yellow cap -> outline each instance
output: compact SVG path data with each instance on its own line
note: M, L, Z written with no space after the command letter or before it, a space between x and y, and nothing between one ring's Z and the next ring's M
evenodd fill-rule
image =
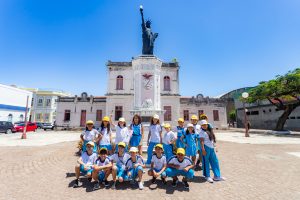
M182 118L178 118L178 122L184 122L184 119Z
M171 125L169 123L165 123L167 124L164 124L164 128L171 128Z
M119 146L121 146L125 148L126 146L127 145L123 142L119 142L118 145Z
M86 144L87 145L85 146L90 145L94 147L94 142L90 141Z
M106 121L109 122L110 120L111 119L107 116L104 116L102 120L102 121Z
M163 145L162 144L159 144L155 145L155 148L158 147L162 149L163 149Z
M207 119L208 118L207 115L203 114L201 114L200 117L201 121L203 119Z
M86 125L90 124L94 124L95 123L91 120L87 120L89 121L86 121Z
M194 118L194 120L198 120L198 117L196 115L192 115L191 117L192 121Z
M176 154L181 154L185 155L185 149L181 148L178 148Z

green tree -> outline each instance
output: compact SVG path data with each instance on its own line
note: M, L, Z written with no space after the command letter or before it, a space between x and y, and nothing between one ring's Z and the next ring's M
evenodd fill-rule
M235 122L236 120L236 112L237 111L233 110L229 113L229 117L231 122Z
M279 118L277 122L275 130L283 130L286 121L288 117L294 109L300 105L300 68L290 71L284 75L277 75L276 78L265 82L260 82L258 86L250 90L249 95L248 102L251 103L255 102L259 100L263 100L267 99L270 103L277 107L278 110L283 110L283 114Z

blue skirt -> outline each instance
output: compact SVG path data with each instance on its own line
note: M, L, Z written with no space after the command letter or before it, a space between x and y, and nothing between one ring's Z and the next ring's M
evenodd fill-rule
M130 145L130 147L138 147L140 144L142 137L142 135L132 135L132 136L129 143Z

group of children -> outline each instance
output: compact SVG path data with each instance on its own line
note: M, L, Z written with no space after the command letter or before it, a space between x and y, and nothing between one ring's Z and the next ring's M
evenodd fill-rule
M167 183L166 178L170 176L173 180L171 185L176 188L178 181L178 176L183 176L182 182L185 188L189 188L188 180L191 180L194 176L194 168L202 162L203 174L207 181L211 183L225 179L221 175L215 146L216 140L212 125L207 122L207 115L200 115L200 124L196 115L191 116L191 122L184 126L184 119L178 118L178 125L173 132L169 123L162 125L160 123L158 115L154 115L151 119L147 141L148 146L147 153L147 159L145 163L142 154L142 145L144 134L144 129L141 123L141 117L138 115L134 115L131 125L127 127L124 118L120 118L117 125L113 124L108 116L103 117L101 125L98 131L94 128L94 122L90 120L86 122L86 129L80 136L83 142L82 155L78 160L75 168L76 178L74 188L82 185L79 180L80 172L87 176L90 181L94 180L94 190L100 189L100 183L104 183L107 188L109 185L107 178L111 173L113 181L112 189L115 189L117 181L121 182L128 181L133 184L137 181L139 189L143 189L142 177L146 167L149 167L148 175L153 177L151 183L155 183L157 178L161 177L163 184ZM115 147L112 146L111 126L116 128ZM214 174L213 178L210 177L210 166ZM163 135L163 127L165 131Z

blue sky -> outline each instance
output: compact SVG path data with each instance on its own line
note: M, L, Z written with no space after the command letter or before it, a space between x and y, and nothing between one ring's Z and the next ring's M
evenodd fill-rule
M117 61L130 61L132 57L141 54L142 42L141 34L139 5L143 4L145 17L152 19L152 30L159 33L154 51L156 56L166 62L176 58L180 64L180 93L184 96L190 96L202 93L206 96L215 96L241 87L257 85L259 81L272 79L278 74L283 74L298 67L300 62L300 0L225 0L192 0L188 1L176 0L153 0L149 1L127 0L113 1L109 0L1 0L0 8L0 84L14 84L28 87L41 88L53 88L68 91L74 94L79 94L84 91L94 95L105 95L107 78L105 64L108 60Z

